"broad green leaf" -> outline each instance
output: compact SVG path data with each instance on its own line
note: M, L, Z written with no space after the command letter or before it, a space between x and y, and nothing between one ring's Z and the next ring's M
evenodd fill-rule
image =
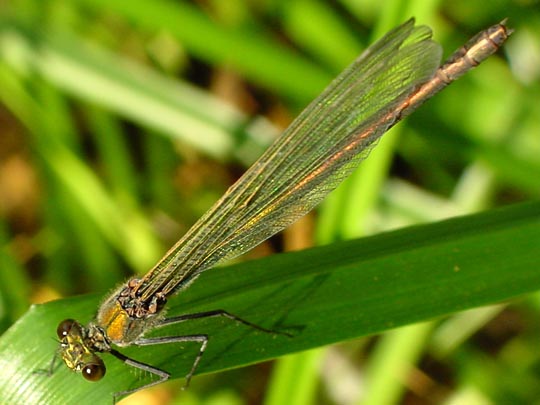
M190 288L171 300L169 314L191 313L213 309L225 309L261 326L291 333L293 337L262 333L224 319L199 320L154 331L150 335L208 333L210 342L197 373L208 373L258 362L311 348L348 340L404 325L435 318L459 311L506 300L540 289L540 250L540 202L533 202L432 224L407 228L370 237L215 269L204 274ZM34 371L48 366L56 347L54 336L57 323L70 316L84 322L89 321L101 299L97 296L82 296L34 306L0 340L0 402L5 403L71 403L76 400L78 404L107 403L113 392L140 385L150 377L134 371L109 355L102 355L108 368L106 377L98 383L87 382L61 365L50 378ZM169 371L175 379L184 376L189 369L197 351L195 344L172 344L143 348L132 347L121 351L127 355Z

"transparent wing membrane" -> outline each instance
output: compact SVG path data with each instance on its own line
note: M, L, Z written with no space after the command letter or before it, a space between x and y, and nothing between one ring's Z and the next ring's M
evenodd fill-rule
M188 283L201 272L221 261L240 255L286 227L308 212L342 181L368 154L374 143L394 122L388 115L420 84L430 79L440 64L441 47L431 40L431 30L423 26L415 28L413 19L390 32L368 49L331 83L327 89L302 112L279 138L169 252L166 256L145 278L139 291L149 297L158 290L166 294ZM387 124L368 131L385 116Z

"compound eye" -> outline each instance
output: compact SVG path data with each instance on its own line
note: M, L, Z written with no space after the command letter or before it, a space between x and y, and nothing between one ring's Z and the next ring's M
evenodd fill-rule
M95 356L95 360L91 363L88 363L83 367L82 372L83 377L87 380L93 382L98 381L104 377L106 370L105 366L102 360Z
M70 332L72 328L76 323L76 321L72 319L68 319L61 321L57 328L57 334L60 339L62 339L67 336Z

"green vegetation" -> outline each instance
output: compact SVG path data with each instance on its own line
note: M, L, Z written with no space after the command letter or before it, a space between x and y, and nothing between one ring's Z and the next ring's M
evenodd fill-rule
M189 390L179 390L197 348L193 345L129 348L124 353L169 371L178 379L152 390L156 403L282 404L285 397L289 404L398 403L415 399L440 403L461 400L465 403L530 403L540 397L539 351L540 227L540 78L538 73L540 10L512 2L370 2L306 0L290 1L188 1L16 0L0 7L0 325L0 403L110 403L110 393L138 385L149 375L130 371L112 356L103 355L109 371L103 381L93 384L61 367L49 378L31 371L47 367L56 348L55 327L66 316L88 322L103 295L131 274L143 274L267 146L271 138L368 44L412 15L431 28L448 55L477 32L506 17L515 31L503 50L445 90L386 135L361 168L325 201L317 213L314 239L321 247L245 262L205 273L191 288L171 300L170 314L222 308L263 326L291 332L294 338L262 334L225 320L203 320L170 328L171 333L208 333L212 341ZM243 366L283 356L271 372L266 365ZM275 249L268 243L249 255L253 259ZM284 245L294 244L295 232L287 233ZM64 297L36 307L30 304ZM376 338L368 336L390 330Z

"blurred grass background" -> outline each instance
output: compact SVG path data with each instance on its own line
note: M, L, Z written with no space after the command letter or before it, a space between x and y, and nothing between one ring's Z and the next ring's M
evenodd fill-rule
M343 239L538 198L540 191L540 3L533 1L409 1L297 0L117 1L87 0L58 1L21 0L0 3L0 326L4 331L33 303L80 293L107 291L133 272L144 273L227 188L306 104L366 46L411 15L433 28L436 40L443 44L446 57L475 33L506 17L515 32L501 52L455 83L388 134L357 173L327 200L316 214L251 253L251 257ZM171 382L122 403L244 404L461 403L531 403L540 400L539 295L534 295L515 303L469 311L435 323L412 325L381 336L291 356L277 362L196 378L191 389L176 396L180 382Z

